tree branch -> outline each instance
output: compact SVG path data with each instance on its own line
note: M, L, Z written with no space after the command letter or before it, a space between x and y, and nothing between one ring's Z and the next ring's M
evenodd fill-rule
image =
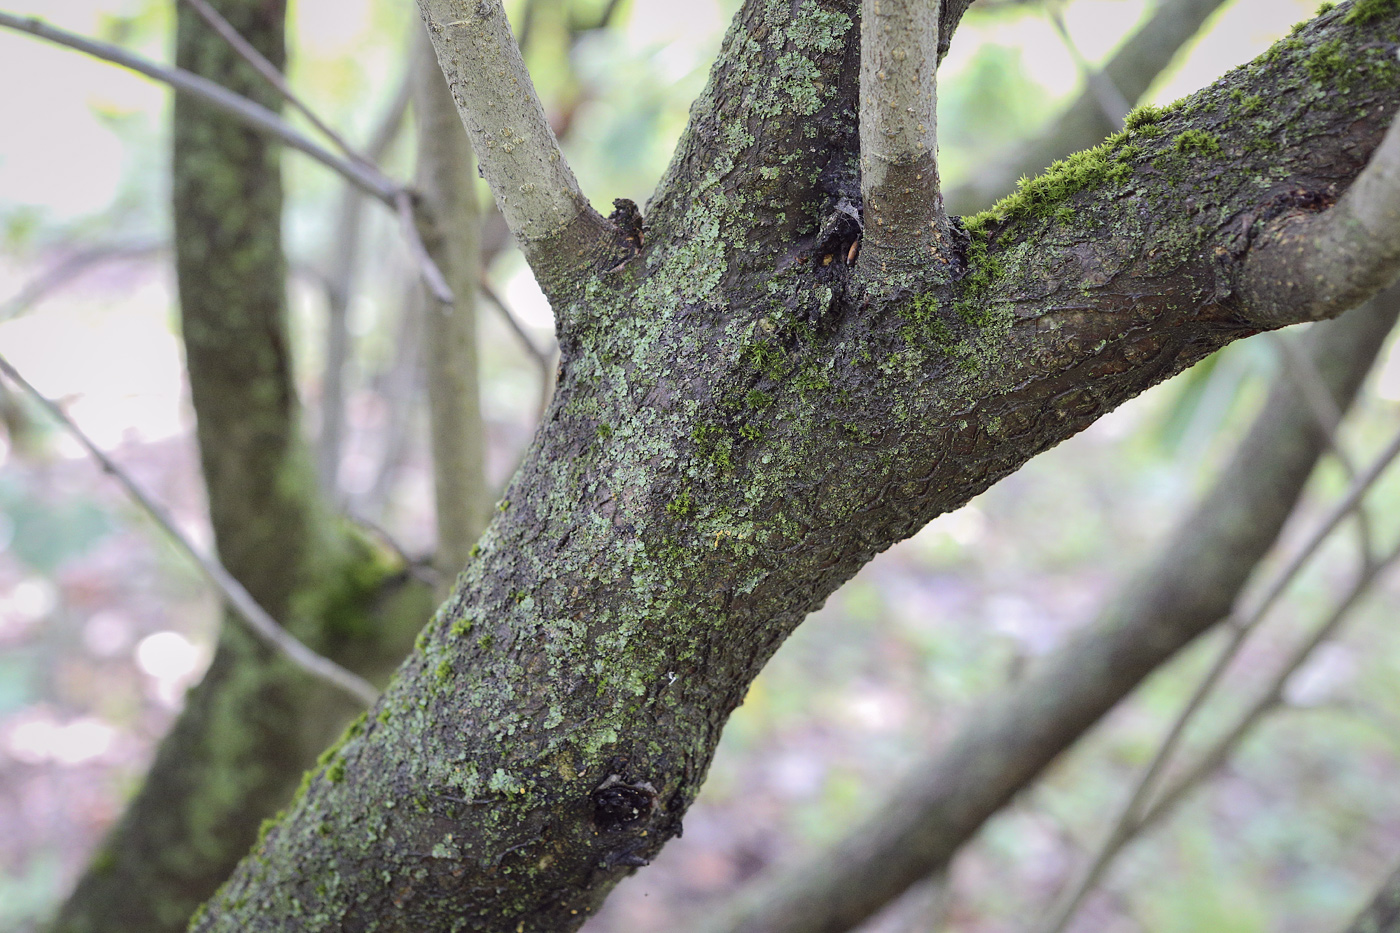
M1400 121L1394 121L1365 168L1335 205L1320 213L1299 207L1270 222L1256 236L1243 271L1242 292L1255 313L1252 318L1264 326L1330 317L1361 302L1400 275Z
M271 63L205 0L184 0L216 32L281 95L283 99L299 112L320 132L329 139L353 162L363 165L374 166L374 162L360 155L335 131L319 118L313 109L304 103L291 87L280 70Z
M34 388L4 356L0 354L0 370L63 426L100 465L105 472L114 477L136 504L196 566L225 602L257 635L310 675L343 691L363 704L372 705L379 692L365 680L305 646L272 618L240 583L213 557L202 554L162 508L142 490L126 472L87 436L62 408Z
M860 101L861 186L865 224L860 268L877 274L939 263L950 244L939 188L936 155L936 73L938 58L940 3L923 0L862 0Z
M499 209L551 300L568 293L568 280L604 258L595 254L612 240L610 224L590 206L559 147L522 58L500 0L419 0L419 7L474 150Z
M162 66L133 55L115 46L99 42L53 27L34 17L22 17L0 11L0 26L26 33L59 45L65 46L130 69L202 100L228 113L253 128L309 156L354 183L366 193L391 206L399 186L374 168L338 157L317 144L270 110L205 78L182 69Z
M446 275L451 276L450 291L457 299L450 305L428 296L424 334L437 528L435 563L445 583L439 595L446 596L455 577L467 565L471 550L486 525L490 510L485 475L485 432L479 402L476 319L476 296L480 279L479 212L475 197L474 156L425 30L420 29L412 54L412 83L417 131L418 177L423 195L418 220L427 232L423 239Z
M1189 642L1227 616L1253 570L1272 547L1327 442L1288 376L1276 376L1258 418L1215 484L1148 565L1107 600L1098 620L1031 672L1008 693L992 698L966 715L962 729L946 744L917 760L870 821L833 847L742 894L727 915L703 929L733 933L833 933L852 929L922 877L943 867L979 827L1144 679ZM1312 329L1305 337L1309 353L1341 408L1353 399L1400 310L1400 291L1394 290L1336 322Z
M1370 468L1355 479L1348 491L1309 536L1305 543L1272 579L1255 605L1247 612L1227 619L1229 638L1160 743L1148 765L1143 769L1107 834L1077 878L1064 891L1044 923L1036 928L1041 933L1062 933L1084 899L1098 883L1116 855L1146 822L1146 805L1187 728L1235 659L1247 638L1263 620L1269 610L1345 517L1361 509L1363 498L1400 452L1400 435L1396 436ZM1294 661L1294 668L1339 624L1345 613L1369 584L1377 569L1368 561L1350 595ZM1265 700L1269 706L1280 695L1287 673L1277 678L1274 690ZM1261 708L1236 728L1241 736L1263 712ZM1232 745L1216 752L1223 757Z

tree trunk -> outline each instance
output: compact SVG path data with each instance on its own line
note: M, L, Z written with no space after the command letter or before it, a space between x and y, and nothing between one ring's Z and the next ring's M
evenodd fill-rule
M888 265L870 264L858 242L881 233L844 210L859 199L856 120L860 41L855 2L751 3L741 10L642 227L624 204L609 222L585 209L553 228L538 219L568 214L568 186L552 201L498 185L496 193L558 314L563 362L557 395L474 560L375 710L331 751L281 823L267 834L196 923L195 929L574 930L619 880L679 831L728 715L786 634L869 559L1127 399L1233 340L1272 325L1344 310L1320 290L1284 304L1258 304L1277 271L1269 257L1355 205L1339 196L1363 168L1400 96L1400 70L1389 53L1400 11L1346 4L1174 109L1138 112L1128 131L1032 183L992 213L953 223L932 252L880 250ZM499 5L426 0L438 56L463 101L473 72L457 45L499 36ZM479 112L477 154L491 162L527 130Z

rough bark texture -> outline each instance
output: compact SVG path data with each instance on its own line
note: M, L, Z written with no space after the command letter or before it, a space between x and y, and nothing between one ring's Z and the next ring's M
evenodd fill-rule
M965 716L965 725L947 744L917 759L870 819L836 845L746 892L721 918L695 928L730 933L830 933L853 929L919 880L942 869L979 828L1143 680L1193 640L1228 616L1257 565L1270 551L1329 442L1293 376L1285 373L1277 376L1255 422L1216 483L1178 527L1156 557L1109 599L1098 620L1008 691L992 697ZM1400 310L1400 289L1392 289L1370 304L1309 332L1305 351L1339 409L1344 411L1357 394Z
M265 138L190 98L176 97L173 165L178 276L185 346L216 545L223 563L268 612L314 649L364 673L382 677L407 651L418 623L431 605L425 587L395 585L395 569L323 507L309 454L298 433L298 414L288 346L281 227L282 196L277 148ZM300 775L355 711L337 690L312 679L256 639L236 616L223 623L214 661L160 748L145 782L59 914L54 931L153 932L183 930L192 912L220 883L255 839L259 823L286 802ZM275 109L279 98L188 6L179 7L176 63ZM282 0L221 0L214 6L279 68L284 60Z
M858 191L855 118L859 35L854 1L752 2L741 9L650 210L640 252L555 290L563 358L557 395L475 558L374 711L329 752L283 820L262 839L194 926L200 930L574 930L619 879L679 832L727 717L765 661L799 621L873 556L1133 395L1260 326L1233 286L1256 224L1330 204L1362 167L1400 98L1400 68L1389 54L1400 12L1387 5L1366 22L1345 22L1351 4L1170 111L1139 114L1130 132L1056 170L989 215L971 219L947 264L895 275L872 269L858 280L844 260L858 232L836 205Z

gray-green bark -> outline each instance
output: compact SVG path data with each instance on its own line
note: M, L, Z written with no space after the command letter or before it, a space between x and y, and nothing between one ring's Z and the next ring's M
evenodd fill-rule
M617 881L674 835L703 778L723 723L767 658L803 617L870 558L1143 389L1262 326L1235 286L1254 231L1284 214L1321 209L1358 174L1400 98L1400 70L1383 43L1395 41L1400 9L1349 24L1349 5L1169 112L1138 115L1130 132L1056 170L990 216L973 219L943 262L895 274L844 261L857 232L836 207L859 189L855 122L859 32L852 0L775 4L753 0L742 9L648 213L644 246L634 255L572 242L573 277L544 276L561 324L562 378L541 430L471 565L376 708L328 754L299 797L210 903L196 930L573 930Z
M299 424L287 331L278 149L265 138L190 98L176 97L173 169L177 271L187 361L215 540L222 562L265 609L310 647L366 674L382 676L407 652L417 625L431 604L424 588L395 584L395 569L324 507ZM150 773L53 924L54 931L179 931L251 844L261 821L288 800L299 776L355 711L335 689L314 680L258 641L235 616L222 624L214 661L158 751ZM178 14L177 63L271 107L278 107L277 95L183 4ZM223 0L214 4L250 42L279 67L284 62L282 1Z

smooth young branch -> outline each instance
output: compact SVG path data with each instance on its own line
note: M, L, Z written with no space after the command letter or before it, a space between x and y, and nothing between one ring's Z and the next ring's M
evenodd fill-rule
M1393 121L1365 167L1337 203L1323 212L1292 211L1271 222L1255 241L1246 260L1242 290L1256 321L1267 328L1302 320L1318 320L1348 310L1395 280L1400 271L1400 121Z
M864 240L861 265L876 274L892 267L914 267L937 259L942 253L948 227L939 192L936 156L936 109L935 76L938 60L941 4L924 0L862 0L860 103L861 188L864 208Z
M499 211L549 293L550 266L575 266L579 251L587 254L610 225L591 208L561 151L525 65L500 0L419 0L418 6L483 174L492 189Z

